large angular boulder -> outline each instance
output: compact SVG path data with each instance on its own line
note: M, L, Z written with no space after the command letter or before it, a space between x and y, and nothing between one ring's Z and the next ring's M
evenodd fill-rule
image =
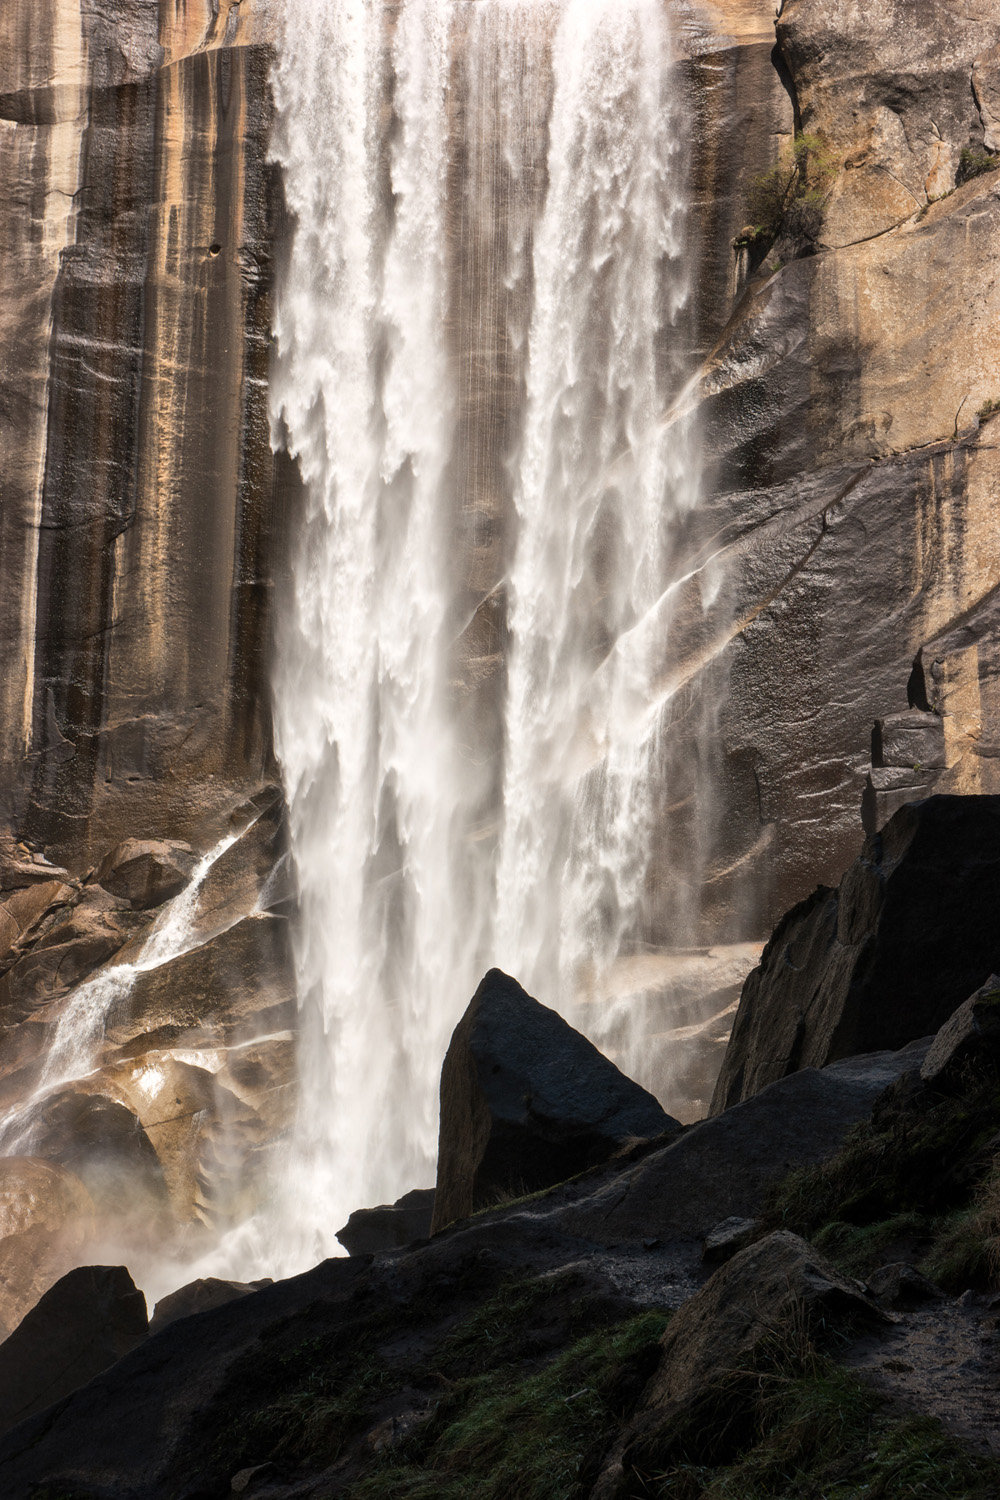
M113 849L101 862L94 875L95 882L113 894L129 901L134 909L145 910L158 906L180 893L190 881L197 862L197 856L188 844L176 841L127 839Z
M87 1266L70 1271L51 1287L0 1347L0 1431L5 1431L80 1387L136 1347L147 1335L146 1302L125 1267Z
M884 1316L858 1286L798 1236L779 1230L738 1253L677 1311L663 1336L661 1361L647 1388L643 1404L615 1446L592 1493L592 1500L619 1500L636 1493L628 1479L636 1472L661 1471L694 1431L703 1439L716 1427L752 1420L752 1393L757 1371L786 1375L797 1372L797 1361L808 1354L808 1340L812 1328L881 1320Z
M502 1198L543 1189L609 1158L629 1140L655 1138L681 1128L644 1089L630 1080L559 1015L528 995L514 979L494 968L487 973L453 1035L442 1069L438 1172L432 1232Z
M987 975L1000 968L1000 796L937 796L902 807L879 834L871 835L836 891L822 887L782 918L745 986L711 1107L716 1114L793 1071L861 1053L898 1047L935 1032Z
M337 1238L350 1255L376 1254L382 1251L404 1247L418 1240L426 1239L431 1231L435 1194L435 1189L414 1189L391 1205L384 1205L352 1212L346 1225L337 1232Z
M22 1015L62 995L86 978L120 950L141 918L133 915L126 902L97 886L86 889L72 904L57 908L39 927L37 937L33 932L26 934L30 944L0 981L0 1006L12 1008L14 1015Z

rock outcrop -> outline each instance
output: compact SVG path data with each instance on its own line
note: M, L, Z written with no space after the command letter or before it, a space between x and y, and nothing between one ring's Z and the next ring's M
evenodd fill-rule
M528 995L515 980L495 969L488 971L454 1033L442 1068L438 1169L432 1233L486 1205L551 1186L610 1157L633 1140L675 1133L680 1127L647 1092L627 1078L557 1014Z
M189 845L182 842L128 839L107 854L94 872L93 881L111 894L127 900L133 909L144 910L157 906L180 893L189 882L197 863L197 857Z
M64 1397L118 1361L148 1336L145 1299L124 1267L84 1266L71 1271L50 1288L0 1348L0 1431L5 1431Z
M374 1208L355 1210L350 1216L346 1225L337 1232L337 1238L350 1255L374 1254L386 1250L401 1248L428 1237L431 1232L435 1194L435 1189L414 1189L391 1205L381 1205Z
M835 891L822 887L783 917L745 985L711 1108L715 1114L799 1068L819 1066L856 1053L900 1046L936 1031L985 976L1000 967L1000 938L991 915L1000 899L1000 797L935 797L901 808L881 833L871 836Z
M733 1448L739 1445L741 1423L751 1421L753 1408L745 1389L762 1376L785 1373L808 1346L811 1332L822 1324L826 1333L881 1316L861 1287L799 1237L780 1230L741 1251L677 1312L663 1337L661 1359L633 1422L622 1435L591 1494L591 1500L630 1500L635 1493L631 1475L661 1471L690 1445L692 1431L698 1430L703 1443L714 1428L728 1428Z

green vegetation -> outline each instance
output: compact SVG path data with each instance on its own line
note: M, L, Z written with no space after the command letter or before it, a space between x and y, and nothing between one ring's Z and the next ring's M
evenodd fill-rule
M511 1500L582 1500L596 1477L596 1467L622 1419L632 1408L656 1360L667 1314L649 1311L609 1329L579 1339L540 1370L529 1373L510 1365L459 1380L442 1398L434 1414L349 1491L350 1500ZM457 1333L454 1348L474 1339L490 1321L477 1313L463 1333Z
M1000 1121L1000 1080L993 1062L985 1058L975 1069L968 1068L957 1086L936 1091L903 1078L887 1095L871 1119L855 1128L839 1152L822 1164L791 1172L773 1191L764 1215L769 1227L785 1227L805 1236L852 1274L864 1276L888 1258L908 1259L948 1290L994 1285L1000 1272L1000 1155L993 1154Z
M772 244L780 233L794 239L814 239L820 228L823 205L836 164L820 137L814 134L800 133L795 138L790 149L775 166L751 180L747 200L747 213L754 230L753 243Z
M925 1500L991 1500L997 1493L1000 1464L971 1454L945 1435L938 1423L922 1418L900 1418L881 1413L878 1396L854 1377L824 1361L815 1370L796 1379L762 1383L756 1404L754 1436L740 1454L717 1466L688 1460L650 1478L644 1489L651 1500L762 1500Z
M979 421L983 422L1000 412L1000 399L994 398L989 398L982 404L978 410L977 415Z
M1000 169L1000 156L986 151L966 147L961 151L956 179L956 184L960 185L980 175Z

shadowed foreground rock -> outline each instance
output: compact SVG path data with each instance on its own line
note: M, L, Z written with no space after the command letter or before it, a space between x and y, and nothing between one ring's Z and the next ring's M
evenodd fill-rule
M899 1047L936 1031L985 977L1000 966L1000 932L995 915L1000 903L1000 797L936 796L901 808L881 832L870 837L835 891L822 887L786 914L773 933L758 966L747 978L712 1104L714 1115L796 1070L861 1053Z
M872 1322L884 1317L853 1281L799 1237L780 1230L740 1252L676 1313L663 1338L663 1353L641 1409L619 1441L591 1495L591 1500L624 1500L637 1492L630 1481L631 1474L661 1472L691 1429L738 1424L743 1387L754 1383L756 1370L780 1368L820 1320L829 1327L863 1319ZM752 1403L742 1402L748 1416Z
M0 1430L5 1431L83 1385L124 1356L147 1337L146 1302L125 1267L90 1266L73 1269L51 1288L0 1347Z
M681 1129L650 1094L624 1075L561 1017L531 997L511 978L494 968L487 973L453 1035L442 1069L438 1172L432 1232L506 1196L516 1196L548 1187L607 1159L630 1139L653 1138Z
M414 1189L392 1204L354 1211L343 1228L337 1232L337 1238L352 1256L377 1253L384 1250L400 1248L428 1237L431 1231L435 1194L435 1189Z

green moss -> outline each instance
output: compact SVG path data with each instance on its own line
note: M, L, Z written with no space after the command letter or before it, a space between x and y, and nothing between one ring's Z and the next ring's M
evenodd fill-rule
M511 1500L579 1500L594 1480L593 1469L623 1417L630 1411L657 1357L667 1314L649 1311L610 1329L581 1338L541 1370L528 1374L509 1366L460 1381L442 1400L435 1415L374 1472L347 1491L351 1500Z
M910 1497L935 1497L939 1500L994 1500L1000 1480L1000 1463L967 1452L930 1419L883 1414L878 1396L853 1376L825 1362L813 1375L762 1387L756 1408L754 1436L737 1458L721 1465L691 1459L650 1477L633 1493L655 1500L906 1500Z

